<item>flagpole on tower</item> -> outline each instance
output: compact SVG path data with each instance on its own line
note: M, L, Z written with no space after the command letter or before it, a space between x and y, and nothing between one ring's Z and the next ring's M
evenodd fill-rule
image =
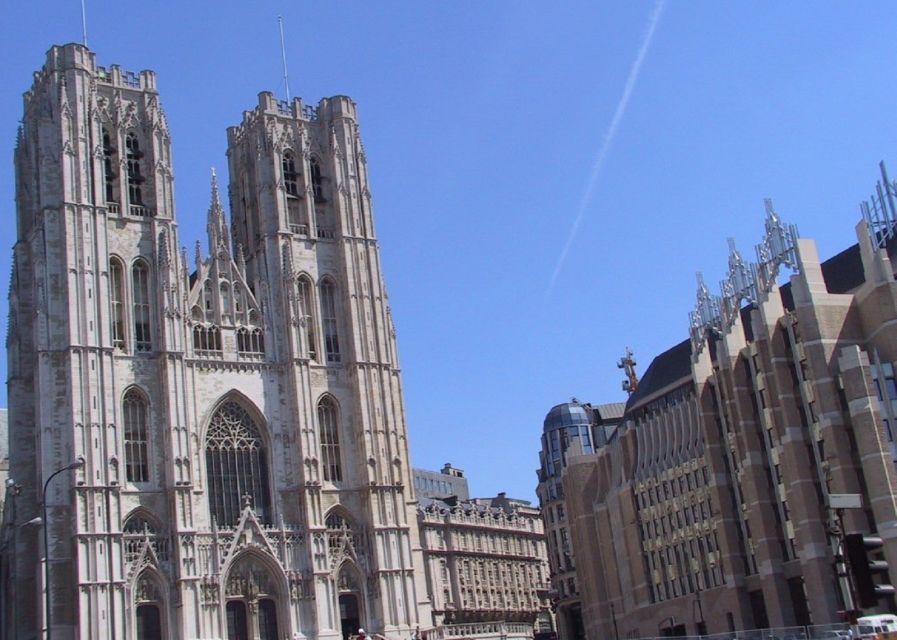
M283 20L282 16L278 16L278 20L280 33L281 49L282 56L283 76L285 87L287 103L291 100L290 87L289 89L287 62L284 39Z
M87 30L86 13L85 0L81 0L81 7L82 29L82 44L87 48Z

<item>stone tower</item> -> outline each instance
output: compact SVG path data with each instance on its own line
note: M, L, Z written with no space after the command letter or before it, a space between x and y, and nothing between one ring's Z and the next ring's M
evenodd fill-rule
M192 269L180 247L175 219L169 134L151 73L99 67L89 49L74 44L53 47L28 93L16 154L18 231L10 293L9 368L11 478L5 517L3 624L9 638L39 635L44 623L41 526L47 524L52 629L55 638L340 638L362 626L391 638L408 638L416 627L431 625L423 576L395 338L380 270L365 163L352 101L342 96L324 100L315 108L277 102L269 93L227 134L233 225L228 224L213 174L207 227L209 256L197 249ZM47 518L41 518L41 488L57 470L81 464L54 477L47 490Z

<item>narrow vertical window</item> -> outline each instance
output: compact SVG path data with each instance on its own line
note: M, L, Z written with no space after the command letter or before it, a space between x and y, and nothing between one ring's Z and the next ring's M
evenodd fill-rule
M116 259L110 260L110 288L112 335L113 346L118 349L124 350L126 345L125 338L124 307L123 285L124 271L122 263Z
M310 160L310 166L311 180L313 192L313 196L315 203L323 203L327 201L324 196L323 179L320 165L317 159L313 157Z
M117 202L116 193L116 180L117 176L116 167L116 149L112 144L112 139L108 129L104 127L102 133L103 160L105 184L105 198L107 202Z
M325 342L325 348L326 360L329 362L340 362L341 358L340 354L339 345L336 313L335 290L334 284L329 280L325 280L321 285L321 299L322 323Z
M323 474L324 481L335 482L342 481L337 409L333 400L325 396L318 404L318 417L320 433Z
M283 155L282 166L284 188L288 196L299 197L298 184L298 174L295 167L295 159L292 151L286 150Z
M123 403L123 416L126 476L129 482L145 482L149 481L148 466L148 445L147 424L148 404L140 392L135 389L130 389L125 395Z
M226 282L222 281L219 286L219 297L221 308L221 312L222 324L227 325L232 325L231 310L231 303L230 288Z
M133 132L129 132L126 136L126 151L127 173L129 196L129 203L133 206L143 204L142 193L142 184L144 181L141 170L141 158L143 157L137 137Z
M152 349L150 329L149 276L148 268L145 262L138 260L132 267L132 283L134 302L134 340L135 350L139 352L148 352Z
M298 294L299 316L301 323L305 330L306 343L306 352L308 357L313 360L317 359L316 344L315 325L314 318L312 314L313 304L312 297L312 287L311 283L307 277L302 276L298 280Z

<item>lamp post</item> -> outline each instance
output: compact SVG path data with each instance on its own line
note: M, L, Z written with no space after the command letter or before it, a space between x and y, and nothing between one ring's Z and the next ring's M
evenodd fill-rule
M51 627L52 621L51 606L50 583L49 544L49 538L48 534L49 524L47 513L47 490L50 483L56 476L66 471L82 467L84 463L82 458L68 465L55 471L48 477L43 486L42 501L43 536L44 556L44 576L46 635L47 640L51 640Z

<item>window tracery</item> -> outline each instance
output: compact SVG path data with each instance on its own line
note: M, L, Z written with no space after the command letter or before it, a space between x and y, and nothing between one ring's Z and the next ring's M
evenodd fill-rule
M130 389L125 395L123 403L124 438L126 477L129 482L149 482L148 463L148 435L147 431L148 413L148 403L141 393L135 389Z
M141 167L141 160L143 156L137 136L134 132L129 132L125 137L127 174L129 195L129 203L132 207L143 205L142 190L142 185L145 180L142 174ZM131 213L135 213L134 208Z
M325 279L321 284L321 309L322 323L325 342L325 351L327 362L339 363L341 360L336 312L336 297L335 286L330 279Z
M305 327L306 349L306 355L314 361L317 357L315 322L313 314L312 316L313 304L312 294L313 288L311 282L306 276L300 276L297 282L297 286L299 313L299 318L301 325Z
M113 258L110 261L110 297L111 307L112 337L113 345L116 349L123 350L126 348L124 313L124 267L120 260Z
M135 351L140 352L149 352L152 348L150 326L149 268L143 260L137 260L132 267L132 285L134 301L133 307L134 311Z
M215 412L211 419L205 442L209 502L211 514L220 527L234 526L239 522L244 502L249 502L260 521L268 523L270 519L270 498L269 494L267 453L258 428L246 409L234 400L226 400Z
M341 482L342 478L339 433L338 411L334 401L330 397L326 396L318 402L318 417L322 459L323 475L325 481L332 482Z

